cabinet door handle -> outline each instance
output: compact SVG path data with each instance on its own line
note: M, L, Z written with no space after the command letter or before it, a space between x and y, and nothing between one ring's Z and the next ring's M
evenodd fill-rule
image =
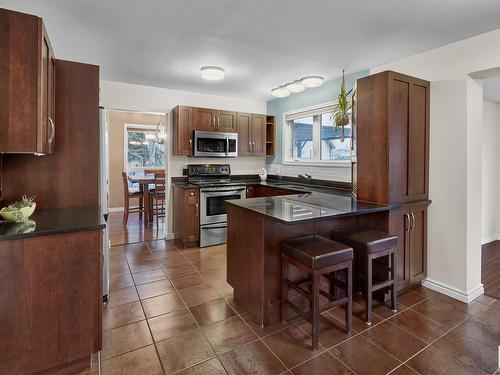
M189 139L189 149L192 150L192 139Z
M217 117L217 128L220 128L220 117Z
M49 118L48 116L48 120L50 127L50 135L48 138L48 143L51 144L52 144L55 138L55 126L53 121L50 116Z
M198 211L199 207L198 203L195 204L196 211L195 214L197 218L198 216Z
M411 222L409 213L405 213L404 215L405 219L405 232L409 232L410 230Z
M412 218L411 222L412 222L410 230L412 231L414 230L416 225L415 216L413 212L411 212L411 218Z
M212 124L213 122L213 125L212 125L215 129L215 115L213 118Z

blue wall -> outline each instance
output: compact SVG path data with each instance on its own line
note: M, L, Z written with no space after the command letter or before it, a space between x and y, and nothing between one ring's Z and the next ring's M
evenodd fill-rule
M283 113L290 111L313 106L329 102L335 101L340 91L341 78L324 83L321 87L306 89L303 93L293 94L284 98L277 98L267 102L267 115L275 115L276 127L276 136L277 140L275 157L267 157L267 164L280 164L282 161L282 137ZM369 75L369 71L366 70L346 76L346 89L350 91L357 79Z

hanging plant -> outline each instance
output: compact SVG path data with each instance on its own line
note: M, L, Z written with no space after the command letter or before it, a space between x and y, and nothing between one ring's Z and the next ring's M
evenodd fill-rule
M345 84L344 69L342 72L342 80L340 93L338 94L337 103L334 107L331 117L335 122L336 131L341 126L341 142L344 142L345 136L344 127L349 125L351 112L353 101L354 94L352 89L347 92L346 89Z

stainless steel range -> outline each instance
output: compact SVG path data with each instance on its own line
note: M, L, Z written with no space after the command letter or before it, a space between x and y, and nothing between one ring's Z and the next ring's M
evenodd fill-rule
M226 201L233 199L241 199L246 197L246 186L230 180L230 166L227 164L197 164L193 165L188 165L188 182L200 187L200 247L204 247L219 244L226 243L227 237L227 214Z

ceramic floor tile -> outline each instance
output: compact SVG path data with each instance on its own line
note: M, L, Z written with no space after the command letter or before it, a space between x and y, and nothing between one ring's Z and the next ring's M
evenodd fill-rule
M402 329L412 334L421 340L427 343L430 343L437 339L447 332L438 323L424 315L418 313L411 309L407 309L401 313L388 320L388 321Z
M269 349L260 341L256 341L226 353L219 358L230 375L244 375L248 374L263 375L270 375L279 374L285 371L286 369L283 365Z
M180 310L155 317L147 320L149 324L155 343L172 337L178 336L193 330L198 327L195 320L191 315L188 310Z
M207 338L214 348L217 353L222 353L228 351L257 339L257 337L247 325L237 316L206 326L202 328Z
M207 281L200 273L196 272L197 273L190 274L183 276L175 278L171 278L172 283L178 290L187 288L195 286L206 283Z
M225 370L220 361L216 358L207 361L199 364L182 371L177 374L179 375L225 375L227 374Z
M157 269L152 270L135 273L132 274L134 281L136 285L143 284L160 280L165 279L166 279L166 275L165 274L161 268Z
M366 339L359 335L331 349L330 352L343 363L360 375L371 375L386 374L400 365L402 363Z
M147 260L142 262L134 263L129 263L129 266L132 273L134 273L146 271L160 268L160 264L157 262L153 260Z
M105 375L162 375L163 373L156 351L153 345L152 345L103 361L102 364L102 373Z
M145 299L165 294L172 293L174 290L169 280L163 279L165 280L161 280L144 284L137 285L137 291L141 299Z
M432 345L408 361L406 365L417 371L419 373L423 375L448 375L452 374L457 375L463 374L464 375L486 375L486 373L478 369L468 365L462 362L442 351Z
M110 274L109 287L111 291L116 291L116 290L128 287L135 285L134 284L132 277L130 273L126 274L123 274L115 276L111 275Z
M121 326L140 321L145 319L142 307L139 301L136 301L131 303L112 307L108 305L103 307L103 329L105 330Z
M189 308L191 312L197 321L200 326L203 326L221 321L227 319L236 315L236 314L222 298L221 298L201 304L193 306Z
M330 375L351 375L349 374L355 375L355 373L353 372L332 355L328 352L326 352L312 359L307 361L292 369L291 372L295 375L311 375L315 374Z
M365 312L364 305L358 304L353 304L352 313L352 325L353 329L357 332L361 332L369 328L370 326L366 324ZM331 315L341 322L341 323L345 324L345 311L343 307L338 307L327 312L327 313ZM380 322L385 319L372 312L372 325Z
M403 362L427 346L427 344L408 333L402 330L396 326L388 322L383 322L375 326L364 332L362 336L371 341Z
M296 325L268 336L262 339L264 342L279 359L289 368L297 365L319 354L325 350L321 345L317 350L312 350L312 337L306 333L297 325Z
M175 291L171 293L154 297L148 299L142 300L142 304L146 317L149 318L168 313L173 311L177 311L185 309L185 306L181 299Z
M481 324L473 319L469 319L440 339L432 346L475 368L480 369L487 373L493 373L498 367L498 346L500 343L500 337L492 332Z
M141 321L139 322L116 328L111 329L103 332L103 341L102 358L103 360L149 345L153 343L146 321Z
M135 287L131 286L133 287L129 287L116 290L111 290L110 293L108 306L113 307L133 302L139 300L139 298Z
M215 353L209 343L204 336L201 330L195 330L186 334L159 342L156 345L160 359L162 362L164 370L166 374L171 374L205 361L211 358L215 357Z
M216 268L199 271L204 276L206 280L210 282L213 281L222 280L226 280L226 267L218 267Z
M162 266L165 272L169 278L175 278L186 275L195 273L197 270L190 264L186 262L183 263L174 265L168 265L162 264Z
M182 289L178 292L188 307L204 303L212 300L220 298L220 296L216 290L209 285L205 283L193 287Z

